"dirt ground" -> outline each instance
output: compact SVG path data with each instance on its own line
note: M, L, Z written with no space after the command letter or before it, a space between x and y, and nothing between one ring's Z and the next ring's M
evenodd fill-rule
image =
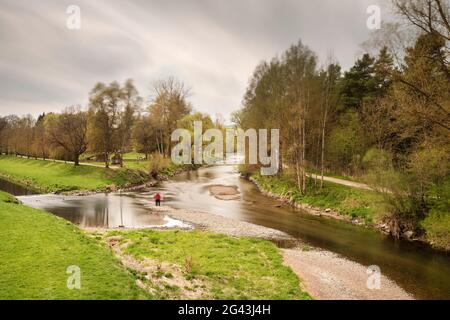
M367 282L369 277L368 268L359 264L343 258L331 252L318 250L282 249L285 264L291 267L294 272L302 279L302 287L313 297L318 300L409 300L414 298L389 279L381 274L379 289L368 289Z

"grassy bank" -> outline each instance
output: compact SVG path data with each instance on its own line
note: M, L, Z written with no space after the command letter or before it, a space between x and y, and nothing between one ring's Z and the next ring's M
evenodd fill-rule
M135 271L156 296L165 299L176 299L190 297L205 299L310 299L309 295L300 290L298 278L291 269L283 265L283 260L277 247L272 243L267 241L245 238L237 238L197 231L162 231L141 230L137 231L114 231L107 234L106 238L117 240L121 253L126 256L130 255L139 262L140 267L135 267Z
M115 170L83 165L77 166L70 164L40 160L19 158L11 156L0 156L0 176L10 180L43 192L60 192L78 190L90 191L95 190L102 190L110 186L122 186L143 183L149 178L137 170L131 170L123 169Z
M175 174L181 170L195 169L195 165L175 165L170 158L165 158L156 153L148 155L148 159L145 159L145 154L133 152L123 154L123 168L134 170L140 170L144 171L149 172L153 171L153 174L158 175L162 177L169 177ZM100 162L91 160L86 160L93 155L91 154L86 154L81 158L84 163L89 164L93 164L99 166L104 166L104 162Z
M21 205L15 198L0 191L0 274L0 299L181 299L309 299L308 295L300 290L298 277L287 267L282 264L282 258L277 247L272 242L245 238L235 238L198 231L155 231L149 230L96 232L87 234L68 222L51 214ZM69 266L78 266L81 272L80 290L68 290L67 283L70 276L67 272ZM112 239L118 240L122 255L111 244ZM108 250L104 241L114 249Z
M20 204L11 196L0 192L0 275L0 299L129 299L148 298L149 295L137 287L133 275L124 269L110 251L87 236L75 226L63 220L45 212L29 208ZM70 274L66 273L68 266L79 266L81 273L81 290L68 290L67 283Z
M253 174L252 177L263 190L282 197L294 203L305 204L324 209L329 208L343 215L353 219L358 218L367 223L372 223L383 214L385 205L382 196L372 191L358 189L327 182L324 183L324 188L320 190L320 187L314 188L314 182L310 178L308 182L307 194L303 195L292 177L286 174L282 174L275 176L262 176L258 174Z
M251 177L263 191L276 195L295 204L306 204L323 209L329 208L344 216L362 221L366 224L371 225L380 221L389 212L389 207L382 195L372 191L364 190L326 182L323 189L318 188L315 191L313 179L309 180L307 194L302 195L293 178L287 174L283 174L275 176L262 176L258 174L252 174ZM448 210L449 206L448 199L449 189L443 188L441 192L447 195L435 198L436 205L433 206L427 216L421 222L422 231L420 235L417 239L429 244L439 250L450 251L450 214Z

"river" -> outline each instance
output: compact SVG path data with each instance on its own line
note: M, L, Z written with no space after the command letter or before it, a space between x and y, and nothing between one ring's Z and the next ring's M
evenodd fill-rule
M284 231L310 245L334 252L346 258L366 266L373 265L379 266L382 273L419 299L450 299L450 255L432 249L422 244L394 240L376 231L332 219L314 216L280 203L261 194L251 182L241 178L233 166L214 166L180 174L168 181L160 183L153 191L159 190L163 196L163 204L181 209L185 208L217 214ZM99 226L116 227L120 224L130 227L170 224L165 217L146 213L137 198L148 197L148 192L137 192L121 195L114 194L83 197L37 196L23 196L19 198L26 204L47 210L83 226ZM210 194L209 189L210 185L237 185L242 196L240 200L226 201L217 199ZM145 217L155 219L147 221ZM125 215L126 224L122 222Z

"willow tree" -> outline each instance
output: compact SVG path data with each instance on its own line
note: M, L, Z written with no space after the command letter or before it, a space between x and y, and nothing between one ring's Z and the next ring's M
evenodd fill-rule
M141 99L131 80L128 80L122 88L118 82L112 82L109 86L99 82L90 93L89 104L89 127L88 134L90 143L89 148L91 151L101 155L105 163L105 167L109 167L109 158L112 153L120 153L130 144L132 126L134 122L134 115L140 103Z

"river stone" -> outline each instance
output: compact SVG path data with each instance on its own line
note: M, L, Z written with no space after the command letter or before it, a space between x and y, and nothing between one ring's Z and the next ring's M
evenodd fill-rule
M414 234L414 232L412 231L407 231L403 233L403 237L408 240L411 240L413 238Z

